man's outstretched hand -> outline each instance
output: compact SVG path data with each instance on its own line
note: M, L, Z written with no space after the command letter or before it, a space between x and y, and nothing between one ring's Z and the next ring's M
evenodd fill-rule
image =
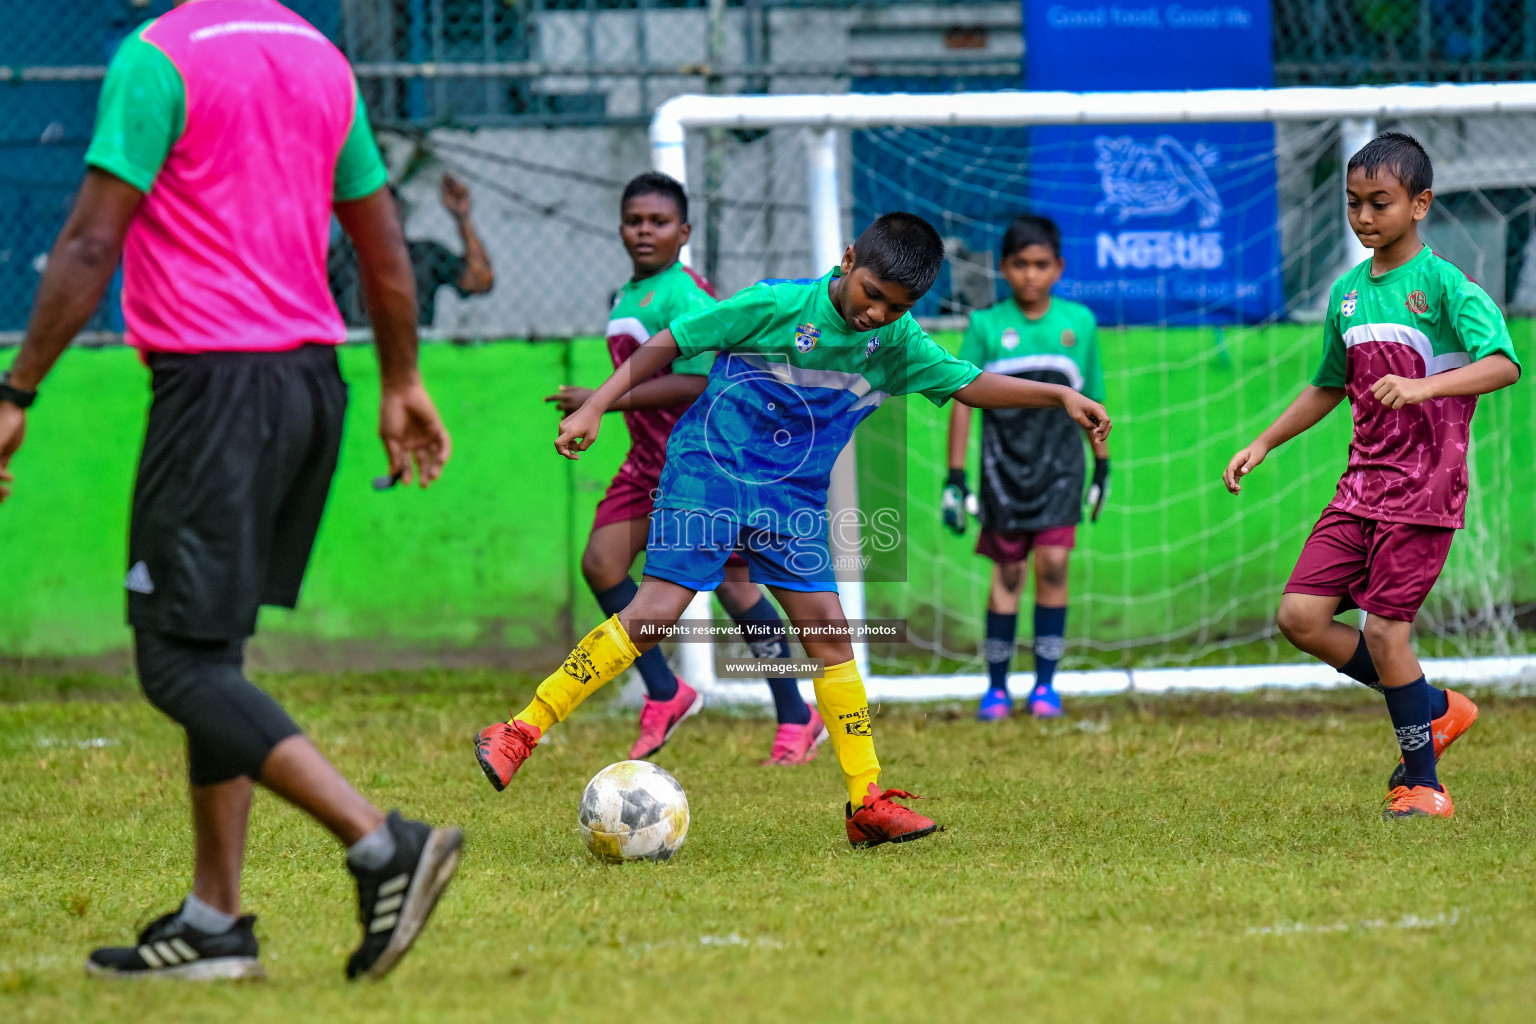
M440 476L451 454L451 439L423 385L416 379L407 383L385 386L382 393L379 431L388 457L390 472L408 485L412 482L413 465L421 486L425 488Z
M24 410L8 402L0 402L0 502L4 501L11 493L10 488L13 478L8 469L11 457L19 448L24 438L26 423L26 415Z

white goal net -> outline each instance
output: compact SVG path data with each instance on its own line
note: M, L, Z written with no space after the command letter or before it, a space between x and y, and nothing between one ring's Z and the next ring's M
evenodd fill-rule
M1509 317L1518 352L1528 356L1536 297L1536 84L1115 94L995 94L681 97L664 105L652 125L653 165L686 180L695 201L692 259L727 294L763 278L817 276L872 217L892 209L910 209L938 225L950 252L946 271L917 312L942 343L956 345L967 314L1007 295L997 269L1000 234L1018 212L1048 213L1063 226L1068 269L1058 293L1089 302L1099 318L1113 433L1111 497L1101 521L1078 527L1065 667L1083 672L1161 667L1246 666L1303 661L1272 625L1281 586L1344 465L1349 428L1347 407L1271 456L1234 499L1218 480L1229 456L1283 409L1316 370L1327 291L1340 272L1366 255L1346 227L1342 163L1378 130L1404 129L1421 140L1434 161L1436 201L1422 232L1431 245L1487 288ZM896 508L904 525L901 550L879 555L849 614L906 619L910 646L868 650L873 670L890 681L977 675L991 563L973 555L976 525L961 539L942 529L937 505L945 472L948 411L905 400L888 404L860 430L856 501L867 517L877 507ZM1467 524L1417 628L1423 654L1456 659L1522 655L1530 649L1522 623L1536 596L1536 516L1532 512L1535 407L1524 384L1481 400L1474 427ZM684 652L692 672L706 674L702 652ZM1021 651L1028 652L1028 613L1021 617Z

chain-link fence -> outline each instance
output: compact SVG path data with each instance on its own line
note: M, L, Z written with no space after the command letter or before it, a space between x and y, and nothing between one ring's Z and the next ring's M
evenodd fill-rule
M1025 48L1020 4L1014 0L291 0L290 5L339 44L353 61L403 201L408 236L439 263L425 329L453 337L538 337L601 332L608 294L629 271L615 237L618 193L627 179L649 166L645 126L658 103L684 92L800 92L1007 88L1021 82ZM0 338L22 329L46 253L77 187L101 76L117 44L141 22L170 8L169 0L59 0L17 6L0 27L0 150ZM1536 77L1536 0L1275 0L1273 27L1277 85ZM694 256L699 267L726 292L759 278L812 271L804 222L804 177L797 143L716 132L696 151ZM1496 261L1515 293L1531 216L1524 180L1480 183L1465 214L1495 220L1509 258ZM466 292L457 259L466 249L466 228L482 240L496 277L489 293ZM468 222L448 212L439 192L444 171L460 177L472 192ZM90 327L108 338L122 327L115 288ZM1336 171L1325 157L1313 171L1319 181ZM1323 230L1342 237L1342 222L1326 218ZM1304 292L1317 282L1297 278L1287 286Z

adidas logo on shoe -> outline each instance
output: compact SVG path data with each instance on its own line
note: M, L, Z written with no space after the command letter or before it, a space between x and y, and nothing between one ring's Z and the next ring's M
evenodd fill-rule
M399 874L380 885L378 892L379 898L372 909L374 915L367 930L371 933L387 931L395 926L399 918L399 910L404 901L404 891L409 886L410 874Z

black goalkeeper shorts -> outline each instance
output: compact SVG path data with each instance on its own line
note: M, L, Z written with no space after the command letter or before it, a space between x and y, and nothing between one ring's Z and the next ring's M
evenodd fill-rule
M347 394L334 346L310 344L291 351L148 355L154 393L133 498L127 578L128 622L136 628L200 640L232 640L253 634L259 605L295 606L339 456Z

